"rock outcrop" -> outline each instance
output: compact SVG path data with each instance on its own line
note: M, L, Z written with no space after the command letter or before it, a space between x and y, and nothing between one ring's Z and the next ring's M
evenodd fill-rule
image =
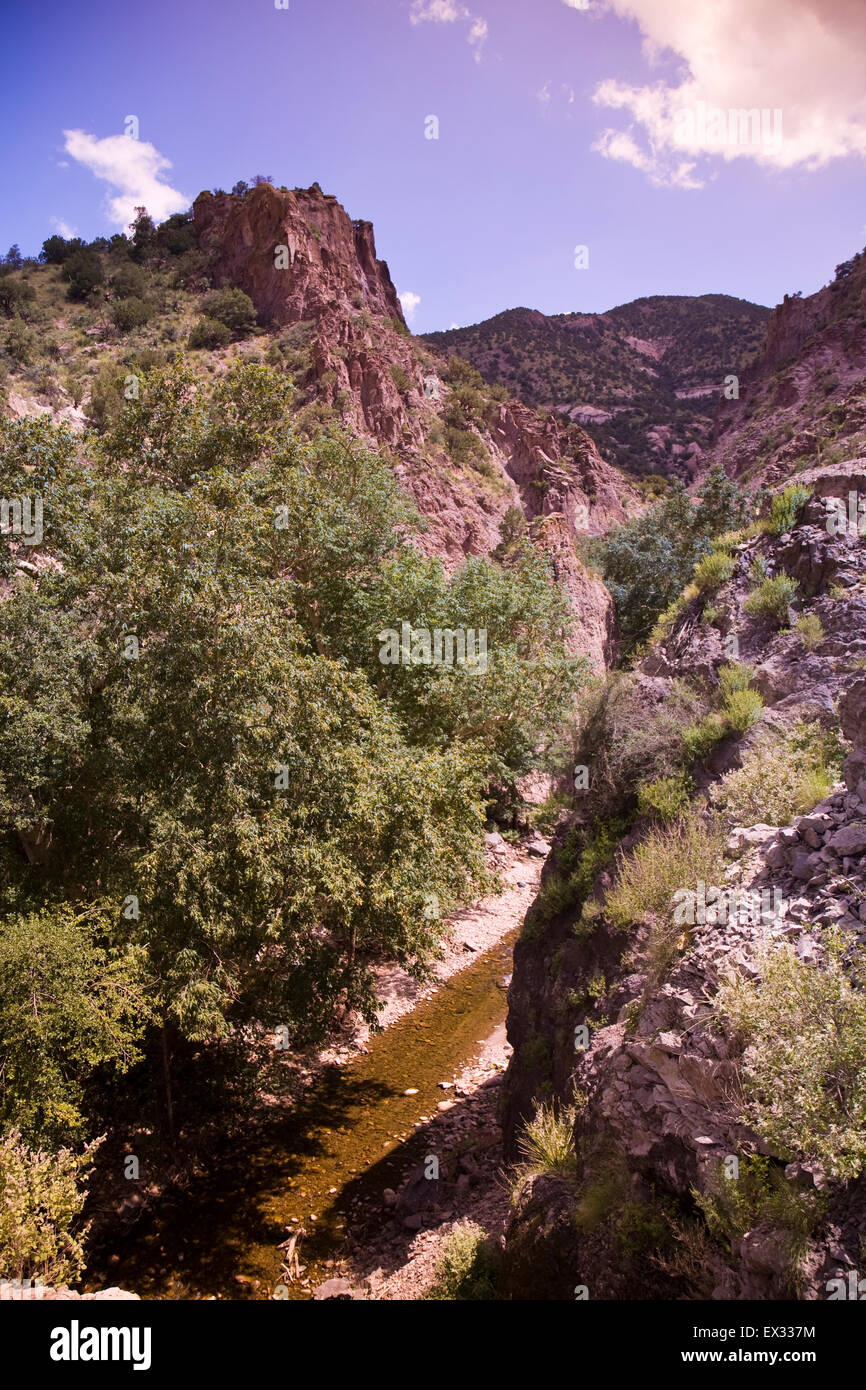
M391 454L397 475L430 527L419 544L451 565L470 555L488 554L498 546L506 512L519 507L541 545L555 557L555 566L574 601L574 646L601 667L610 655L613 633L611 598L601 584L588 575L573 549L576 536L600 534L640 509L640 497L626 479L604 461L590 437L577 426L568 427L517 402L490 398L485 390L462 393L445 360L409 334L386 263L377 259L371 223L352 222L335 198L317 188L288 191L263 182L244 196L201 194L194 205L195 224L217 284L238 286L250 296L262 321L273 333L299 334L308 358L297 380L304 404L315 414L324 411L374 446Z
M772 311L764 340L752 364L740 374L737 398L721 400L715 422L713 442L706 456L709 463L722 462L730 476L773 485L796 473L862 454L866 448L866 258L862 253L837 268L836 279L810 297L788 296Z
M701 600L688 604L671 635L626 680L633 728L641 731L650 758L649 728L685 681L712 697L720 667L736 655L751 667L765 706L755 727L727 739L693 768L694 782L713 807L725 807L718 780L774 737L797 738L807 728L844 740L843 780L807 811L779 824L729 824L720 887L759 909L713 914L684 929L659 967L657 919L651 913L625 930L607 920L605 902L624 854L643 842L651 826L627 787L610 791L596 728L589 726L580 758L589 767L589 789L576 795L574 813L561 827L517 948L509 1000L508 1036L515 1050L504 1085L503 1112L507 1157L517 1159L523 1126L541 1101L567 1107L579 1098L574 1124L575 1174L538 1173L522 1182L504 1247L505 1296L573 1299L578 1286L597 1298L825 1299L832 1280L857 1267L866 1236L866 1183L828 1180L820 1165L774 1149L742 1118L742 1042L725 1027L713 1004L724 981L759 978L764 951L788 943L802 962L820 963L831 926L854 947L866 948L866 676L866 555L856 533L836 534L828 524L828 499L845 496L862 478L861 459L809 478L815 493L788 535L758 535L735 550L735 572L712 600L719 615L710 623L700 621ZM766 1160L793 1205L813 1213L799 1247L776 1206L728 1245L706 1222L727 1164ZM812 649L795 628L777 628L744 608L758 567L771 576L784 570L800 582L794 610L820 622ZM627 829L605 864L591 859L589 876L568 878L600 829L626 810Z

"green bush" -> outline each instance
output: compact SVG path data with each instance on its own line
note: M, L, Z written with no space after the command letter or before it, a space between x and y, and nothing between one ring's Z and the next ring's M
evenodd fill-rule
M111 313L112 320L116 328L122 333L128 332L147 323L151 316L152 311L151 306L144 301L133 296L118 301L112 306Z
M849 1180L859 1177L866 1163L866 994L859 983L866 972L866 957L860 949L852 949L841 933L834 929L823 936L825 960L817 966L801 961L790 943L769 950L759 959L760 978L755 982L741 978L722 985L716 999L716 1010L747 1043L740 1070L746 1100L742 1116L781 1157L820 1163L830 1177Z
M792 484L773 496L767 528L771 534L781 535L791 530L796 523L800 512L811 495L811 490L799 484Z
M442 1243L441 1254L435 1268L433 1285L424 1293L425 1300L450 1301L487 1301L496 1299L498 1265L490 1242L483 1229L471 1222L463 1222L448 1233Z
M742 691L748 689L754 676L754 669L750 664L737 662L724 665L719 669L719 688L723 700L736 691Z
M411 379L405 369L400 364L392 363L389 370L393 381L398 391L402 394L408 392L412 384Z
M638 809L640 814L657 814L666 824L678 820L689 806L693 785L691 779L682 773L653 782L638 783Z
M723 708L723 714L732 729L738 733L743 733L756 724L764 707L764 700L758 691L750 689L733 690L726 696Z
M248 337L256 325L257 315L253 302L245 292L236 288L214 291L205 297L203 304L203 317L223 323L235 338Z
M674 892L701 879L712 884L723 869L722 853L725 841L724 831L718 820L706 819L695 810L672 826L651 827L645 838L622 862L615 882L607 897L606 908L608 918L615 928L624 929L650 916L666 918L670 911Z
M712 712L684 729L682 735L682 744L685 756L691 762L700 762L712 752L714 748L730 734L730 727L724 715L717 712Z
M232 333L229 327L219 320L208 317L201 317L193 327L189 337L189 348L194 349L202 349L211 350L226 346L232 339Z
M521 1179L533 1174L552 1173L572 1177L576 1168L574 1141L575 1108L571 1107L557 1110L553 1105L540 1105L531 1120L527 1121L518 1140L518 1146L523 1162L519 1170Z
M788 1265L786 1283L793 1297L799 1292L799 1267L810 1233L826 1207L826 1200L814 1190L804 1191L787 1181L779 1167L767 1156L745 1154L740 1158L738 1176L730 1177L723 1163L708 1173L703 1190L692 1189L692 1195L713 1241L724 1248L725 1255L739 1256L740 1243L745 1235L759 1225L768 1225L777 1232Z
M751 616L769 621L777 626L782 626L787 619L790 604L797 594L798 582L782 571L774 577L765 579L748 597L745 603L745 611Z
M741 767L726 774L713 790L713 798L730 824L752 825L761 822L785 826L796 815L806 813L827 796L841 772L842 748L837 737L816 726L797 724L788 735L768 732L750 752Z
M804 614L798 618L795 628L803 646L806 650L811 651L818 647L823 640L826 634L820 619L816 614Z
M617 606L617 612L626 642L631 647L647 637L660 614L669 609L691 577L698 562L712 550L712 538L741 524L752 512L754 503L720 468L715 468L702 486L696 505L677 481L662 499L644 514L610 530L596 548L599 565ZM714 561L709 573L721 574L732 560Z
M31 1149L22 1140L19 1132L14 1129L0 1140L0 1278L11 1281L38 1280L47 1286L73 1283L78 1278L84 1265L83 1242L88 1229L79 1220L86 1198L83 1183L99 1140L89 1144L80 1155L65 1147L55 1153Z
M736 562L733 557L720 550L714 550L700 560L695 569L692 581L702 595L712 593L731 578L736 568Z
M105 280L105 274L100 256L89 249L80 249L63 261L62 275L69 283L68 295L71 300L84 302Z

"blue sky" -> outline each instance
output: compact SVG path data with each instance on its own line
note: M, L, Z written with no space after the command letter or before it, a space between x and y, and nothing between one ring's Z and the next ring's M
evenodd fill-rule
M89 238L119 229L124 206L146 189L168 211L206 189L264 173L291 187L318 182L344 204L352 218L370 218L399 293L418 297L411 321L416 332L467 324L521 303L550 312L601 310L645 294L725 292L773 305L787 291L811 292L832 277L834 265L866 242L866 82L866 3L840 0L654 0L528 0L289 0L285 10L268 0L149 0L148 5L46 0L6 15L1 107L5 132L0 242L33 254L59 226ZM785 140L735 147L680 119L703 105L781 111ZM128 116L138 118L138 147L123 136ZM575 246L589 247L589 268L575 269ZM438 117L438 139L425 139L425 121Z

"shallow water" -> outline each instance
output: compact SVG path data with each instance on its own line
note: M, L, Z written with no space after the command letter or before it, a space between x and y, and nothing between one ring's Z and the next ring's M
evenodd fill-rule
M282 1283L291 1298L306 1298L319 1283L341 1272L324 1264L346 1255L346 1235L363 1244L364 1229L379 1227L389 1214L382 1209L382 1189L397 1186L407 1166L420 1165L433 1148L427 1124L414 1125L423 1116L434 1117L438 1103L453 1094L437 1088L478 1055L484 1042L505 1019L506 1001L503 979L510 969L515 931L441 986L435 994L368 1042L369 1050L344 1067L329 1067L297 1104L246 1153L221 1163L182 1194L164 1198L115 1247L120 1261L111 1267L111 1282L149 1299L270 1298ZM297 1250L309 1288L283 1281L279 1244L299 1223L306 1230ZM417 1095L405 1096L407 1088L417 1088Z

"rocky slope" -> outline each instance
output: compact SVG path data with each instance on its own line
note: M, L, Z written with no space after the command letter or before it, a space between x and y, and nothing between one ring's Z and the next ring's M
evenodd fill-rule
M813 1154L770 1142L752 1126L745 1107L744 1042L715 1007L725 981L764 979L763 949L791 943L799 961L824 966L831 925L854 947L866 943L866 556L856 533L832 534L833 499L866 487L863 459L803 475L814 494L787 535L754 535L734 549L735 571L713 599L712 621L702 620L700 597L688 604L674 629L634 673L621 679L605 715L606 740L597 721L588 723L579 759L589 767L589 785L561 829L517 948L507 1031L515 1052L503 1087L506 1152L516 1158L523 1124L539 1103L573 1106L574 1171L537 1171L521 1184L504 1246L504 1296L554 1299L600 1298L826 1299L831 1281L859 1268L866 1231L866 1183L831 1176ZM649 815L638 815L622 749L628 742L646 768L657 762L662 741L682 729L685 686L709 707L731 653L751 666L765 705L754 727L724 739L693 766L696 794L725 819L721 888L768 894L774 911L743 912L671 930L670 906L634 912L625 930L609 907L625 859L654 833ZM848 750L841 781L812 793L806 814L773 818L777 781L796 757L797 741L821 731ZM791 616L808 617L814 629L778 627L745 609L759 568L771 577L785 571L799 582ZM732 816L725 775L749 768L755 825ZM697 854L678 888L693 890L704 874ZM809 1103L784 1095L780 1104L806 1116ZM611 834L606 852L594 856L601 826ZM809 1029L802 1025L802 1049L810 1047Z
M741 371L759 345L770 313L764 307L723 295L646 297L599 314L574 313L548 316L525 307L507 311L475 326L426 335L424 340L441 351L455 352L474 363L488 382L503 384L528 405L542 407L582 423L607 459L638 474L659 473L693 479L711 435L713 417L726 374Z
M451 567L469 555L488 555L499 546L506 517L511 535L518 522L552 559L573 600L572 644L602 667L611 655L614 634L610 596L577 558L574 542L581 535L598 535L640 508L642 499L579 425L544 417L503 390L490 390L468 364L440 354L409 333L387 265L377 257L372 224L351 219L336 198L318 187L292 190L263 181L243 194L202 192L189 216L174 219L128 251L98 239L85 251L101 278L87 294L70 302L65 263L0 265L0 309L12 321L5 338L0 331L0 392L6 409L17 415L50 413L79 429L89 422L102 429L123 407L122 380L131 365L158 366L185 343L189 361L203 372L223 371L233 359L264 361L293 380L298 428L310 431L336 422L384 453L427 524L417 543ZM190 336L209 310L208 291L233 288L246 292L258 313L258 326L237 331L231 346L189 347ZM133 320L122 316L131 303Z
M740 377L738 398L720 402L708 462L722 462L730 476L771 485L813 465L839 462L862 453L866 437L866 258L860 253L837 268L834 281L810 297L788 296L772 312L757 358Z
M263 183L243 196L201 194L193 212L200 246L207 252L216 283L241 287L249 295L269 331L303 332L309 362L299 381L304 404L318 402L355 433L393 454L397 472L430 527L425 548L452 562L468 554L487 554L500 543L502 523L509 509L520 509L538 546L552 555L557 573L571 593L576 617L574 642L600 665L610 653L612 618L607 592L577 561L573 541L578 534L600 534L638 508L638 494L603 459L590 437L576 425L568 428L515 401L495 397L409 334L386 264L377 259L371 223L351 221L336 199L318 189L288 191Z

